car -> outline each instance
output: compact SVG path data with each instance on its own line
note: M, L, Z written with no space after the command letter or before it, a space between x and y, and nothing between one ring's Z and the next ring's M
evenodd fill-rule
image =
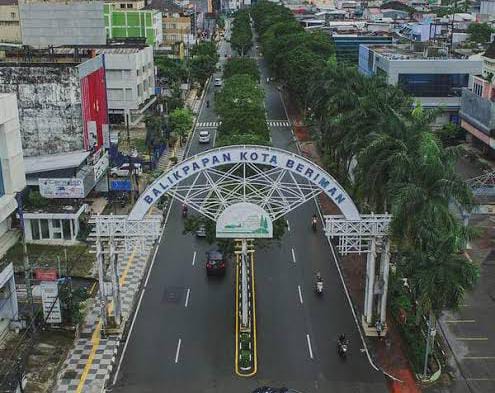
M215 78L214 81L214 86L219 87L223 86L222 85L222 81L221 78Z
M209 143L210 141L210 134L208 130L203 130L199 132L199 143Z
M257 388L251 393L285 393L296 392L291 389L288 389L284 387L277 389L279 388L276 388L268 386L265 386Z
M128 177L129 175L129 170L130 166L129 163L124 163L118 167L112 167L110 171L110 175L113 177ZM140 163L133 163L134 169L134 174L138 176L142 175L142 168Z
M208 251L206 254L207 259L206 262L206 269L207 275L221 275L225 274L226 268L226 259L221 251L215 250L217 251Z

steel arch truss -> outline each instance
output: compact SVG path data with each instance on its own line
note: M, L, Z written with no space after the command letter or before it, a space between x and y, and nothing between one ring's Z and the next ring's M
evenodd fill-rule
M210 219L216 220L225 208L238 202L249 202L259 206L268 212L273 222L298 206L320 194L322 190L305 181L297 180L293 173L284 168L263 166L258 165L247 162L206 169L196 174L191 181L179 183L168 191L169 194Z
M468 185L470 186L472 190L474 195L479 196L491 196L495 195L495 171L489 171L480 176L467 180Z
M341 215L328 215L324 216L325 224L325 235L330 238L338 237L337 249L342 255L367 253L371 251L371 243L373 239L378 240L377 246L381 244L381 240L388 235L388 229L392 216L388 214L384 214L378 215L373 214L369 215L361 215L361 220L349 220Z

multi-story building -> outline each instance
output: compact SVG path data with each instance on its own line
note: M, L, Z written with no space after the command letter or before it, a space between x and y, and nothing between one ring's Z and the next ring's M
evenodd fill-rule
M340 61L344 61L350 63L357 64L359 56L359 46L363 44L379 44L383 45L392 44L392 35L387 35L366 33L346 34L332 33L331 39L335 45L337 59Z
M399 86L413 97L425 108L435 108L442 109L442 114L437 119L437 125L443 124L449 121L459 123L458 113L461 103L462 88L467 87L470 75L481 74L482 62L479 60L451 58L444 48L424 47L420 51L419 46L409 45L361 45L359 56L359 71L367 75L380 74L384 76L389 84Z
M462 104L460 112L461 122L461 126L467 132L472 144L484 152L492 158L495 158L495 81L494 77L495 73L495 44L492 43L482 57L483 63L483 69L481 75L476 75L471 78L469 87L463 89L462 96Z
M16 98L15 94L0 94L0 258L17 240L17 233L11 230L12 217L17 208L16 193L22 191L26 185L26 181L24 173L24 166L20 132L18 111Z
M18 0L0 0L0 42L17 43L21 43L21 32L19 12L18 4Z
M194 12L191 10L187 10L182 8L171 1L159 0L151 0L148 5L147 8L160 11L162 16L162 26L163 46L171 47L177 44L182 43L189 47L195 43L195 38L193 30L194 26Z
M133 39L141 38L145 39L146 44L157 47L161 44L163 39L162 30L162 16L160 12L155 10L141 9L137 8L136 2L120 2L116 3L104 3L104 13L105 29L108 39L112 40L127 39ZM134 7L126 7L130 5Z
M72 56L31 52L29 59L23 54L15 51L9 54L0 65L0 92L16 93L17 97L21 135L28 186L40 187L41 194L48 198L83 198L102 181L108 166L107 156L102 153L102 148L108 140L108 113L106 97L105 74L103 55L81 61ZM55 182L48 182L50 187L45 187L43 180L57 179ZM63 170L74 170L68 177Z
M50 46L69 45L99 45L106 44L105 26L102 1L86 1L58 2L48 1L27 3L23 2L19 4L21 24L22 40L23 44L38 48L46 48Z

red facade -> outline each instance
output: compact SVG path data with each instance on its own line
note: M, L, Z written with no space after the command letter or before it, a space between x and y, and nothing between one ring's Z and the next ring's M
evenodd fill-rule
M100 55L85 62L79 66L79 72L81 88L82 115L83 119L84 150L89 150L93 148L97 150L104 145L105 134L108 130L108 111L106 89L104 61L104 55Z

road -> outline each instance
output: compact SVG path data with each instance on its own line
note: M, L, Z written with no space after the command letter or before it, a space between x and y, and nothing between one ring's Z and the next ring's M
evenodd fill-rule
M179 203L172 205L151 272L113 391L118 392L204 392L233 393L250 392L256 387L265 385L290 387L303 392L368 392L378 393L387 391L383 376L371 367L361 347L361 341L332 256L332 252L321 230L314 234L310 227L310 220L317 206L309 202L287 215L288 230L282 240L256 251L255 258L259 371L254 378L239 378L234 373L234 268L230 266L224 278L207 278L205 271L205 252L215 247L190 235L182 235L183 227ZM287 120L283 102L277 89L264 82L268 74L265 63L260 59L263 87L266 93L266 107L269 120ZM290 127L271 127L271 134L274 146L296 152ZM206 95L211 107L201 106L198 124L216 121L213 98L215 87L210 84ZM341 361L336 352L336 337L344 331L350 340L350 353L347 361ZM314 276L317 271L321 271L325 284L325 294L317 298L313 290ZM189 156L213 147L198 144L198 127L193 135ZM223 61L225 53L231 53L228 44L222 43L219 50Z

